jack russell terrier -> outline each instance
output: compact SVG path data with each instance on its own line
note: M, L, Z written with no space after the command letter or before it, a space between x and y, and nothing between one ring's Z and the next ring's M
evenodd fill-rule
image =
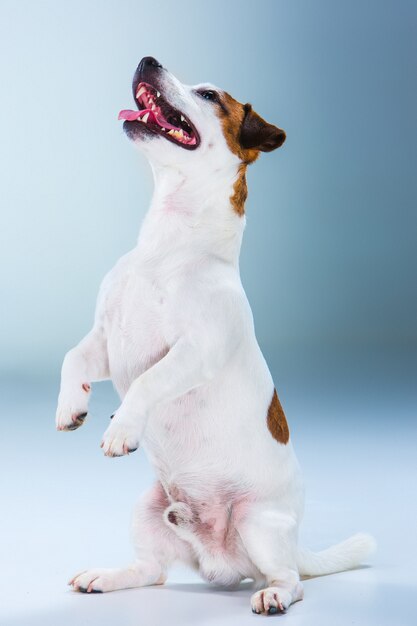
M99 292L93 329L64 358L56 421L58 431L71 431L85 423L92 382L111 379L122 401L103 437L101 448L109 458L129 454L142 445L155 470L158 480L142 498L134 515L135 563L120 569L93 569L80 573L69 582L75 590L93 593L165 583L168 567L177 559L197 569L205 580L233 587L246 578L252 579L259 590L250 599L254 614L281 613L304 596L300 577L328 574L357 566L370 553L374 543L372 537L361 533L317 554L298 547L297 536L303 509L303 482L291 442L288 425L270 373L256 339L252 315L239 275L239 254L245 223L246 167L262 153L271 151L284 144L285 132L264 120L247 104L241 104L221 89L206 83L191 87L182 84L152 57L144 57L133 78L133 93L137 109L120 111L125 133L149 158L155 181L154 195L135 248L121 258L104 279Z

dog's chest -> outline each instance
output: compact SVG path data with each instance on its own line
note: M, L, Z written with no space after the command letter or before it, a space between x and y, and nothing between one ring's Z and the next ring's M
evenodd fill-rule
M159 360L166 354L169 348L169 335L173 333L169 326L167 311L169 307L169 298L167 292L156 278L142 274L133 267L128 267L122 276L114 284L106 303L106 316L109 362L111 377L119 393L123 396L133 380Z

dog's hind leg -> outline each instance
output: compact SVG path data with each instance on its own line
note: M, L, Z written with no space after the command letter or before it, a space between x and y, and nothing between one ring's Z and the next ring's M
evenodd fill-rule
M291 604L303 598L303 589L300 581L296 563L297 524L295 516L272 509L262 509L255 507L251 514L241 521L238 528L243 544L252 562L265 577L268 586L256 592L251 599L252 612L259 614L271 614L286 611Z
M69 584L77 591L92 593L106 592L120 589L162 584L166 581L167 570L170 564L177 559L195 567L193 556L190 546L179 538L163 521L163 512L170 504L159 482L141 499L134 514L133 523L133 538L137 557L135 562L124 568L96 568L84 571L72 578Z

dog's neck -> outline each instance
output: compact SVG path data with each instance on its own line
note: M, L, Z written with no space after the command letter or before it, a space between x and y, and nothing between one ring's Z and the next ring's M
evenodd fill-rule
M232 206L231 199L234 184L239 174L237 165L219 169L215 171L201 171L185 172L173 167L152 167L155 185L152 201L139 234L138 249L142 257L166 259L172 261L182 259L186 262L198 261L205 257L215 256L237 267L245 221L244 215L238 215Z

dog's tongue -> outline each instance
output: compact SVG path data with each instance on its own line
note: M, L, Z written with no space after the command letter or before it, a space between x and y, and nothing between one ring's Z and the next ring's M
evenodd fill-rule
M140 116L142 112L138 110L134 111L135 110L121 110L118 116L118 120L122 120L133 121L137 120Z
M176 131L178 127L168 122L162 113L160 109L155 110L147 109L140 110L122 110L119 112L118 119L120 120L135 121L143 117L148 113L147 121L156 123L160 126L168 130L172 129Z

